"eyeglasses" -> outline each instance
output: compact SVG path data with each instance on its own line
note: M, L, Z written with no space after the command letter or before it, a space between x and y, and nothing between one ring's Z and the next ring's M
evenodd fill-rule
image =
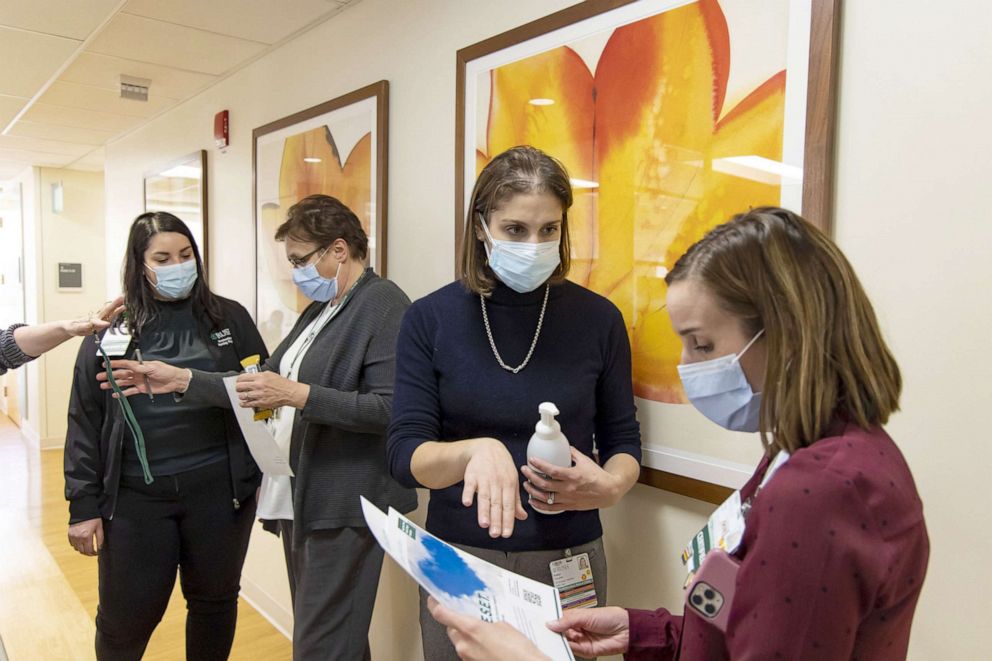
M326 253L327 247L319 247L314 250L301 257L289 257L288 260L291 265L295 268L301 268L307 265L311 257L319 251L324 250Z

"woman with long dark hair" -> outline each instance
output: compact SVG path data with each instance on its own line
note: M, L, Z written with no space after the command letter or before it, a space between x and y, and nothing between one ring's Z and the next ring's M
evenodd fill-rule
M130 229L124 267L125 316L107 333L84 339L75 364L65 451L66 494L70 511L69 542L79 553L99 557L99 603L96 620L96 650L99 660L140 659L169 601L178 568L188 611L186 633L187 659L227 659L234 636L240 575L252 526L259 475L230 409L182 402L179 396L130 398L134 429L110 390L102 390L96 378L105 368L103 352L112 357L164 360L180 367L187 382L193 369L216 371L240 370L240 360L255 353L265 358L266 349L247 311L238 303L215 295L209 289L198 248L186 224L170 213L158 212L139 215Z
M369 240L356 214L337 198L314 193L290 207L274 238L283 244L298 291L312 301L258 372L238 377L239 407L275 410L271 429L277 443L287 452L294 476L265 475L259 496L258 517L282 538L293 605L293 658L297 661L361 661L371 658L368 637L384 553L362 517L359 495L384 510L392 507L406 514L417 506L416 492L402 487L389 476L385 455L386 430L392 406L396 336L410 300L396 285L367 266ZM149 390L156 394L183 392L184 404L203 403L230 406L220 369L195 368L190 376L173 361L163 358L139 364L134 360L113 361L114 374L130 401L141 400Z

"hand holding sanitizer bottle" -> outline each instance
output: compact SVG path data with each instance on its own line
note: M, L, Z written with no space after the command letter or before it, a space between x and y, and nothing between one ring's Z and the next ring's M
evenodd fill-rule
M554 465L566 468L571 467L571 455L569 442L560 429L560 425L555 418L560 412L552 402L544 402L539 405L540 421L536 424L535 431L528 444L527 453L528 465L535 457ZM540 509L531 499L531 506L537 511L543 514L560 514L560 511L548 511ZM551 479L543 474L537 473L546 479Z

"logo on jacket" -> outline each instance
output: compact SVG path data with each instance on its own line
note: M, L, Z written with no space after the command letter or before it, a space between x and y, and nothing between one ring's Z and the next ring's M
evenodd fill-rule
M230 329L228 328L210 334L210 338L216 343L218 347L233 345L233 338Z

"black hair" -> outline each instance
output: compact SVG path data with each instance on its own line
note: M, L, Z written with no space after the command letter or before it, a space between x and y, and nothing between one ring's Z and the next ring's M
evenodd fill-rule
M152 237L160 232L173 232L181 234L189 239L196 264L198 277L189 296L192 301L194 314L197 319L209 322L209 330L217 330L223 322L223 314L219 299L209 289L197 243L187 225L172 213L158 211L144 213L136 217L130 229L123 267L123 284L128 332L139 338L141 331L158 317L160 304L154 294L154 288L148 280L145 273L146 266L144 256Z

